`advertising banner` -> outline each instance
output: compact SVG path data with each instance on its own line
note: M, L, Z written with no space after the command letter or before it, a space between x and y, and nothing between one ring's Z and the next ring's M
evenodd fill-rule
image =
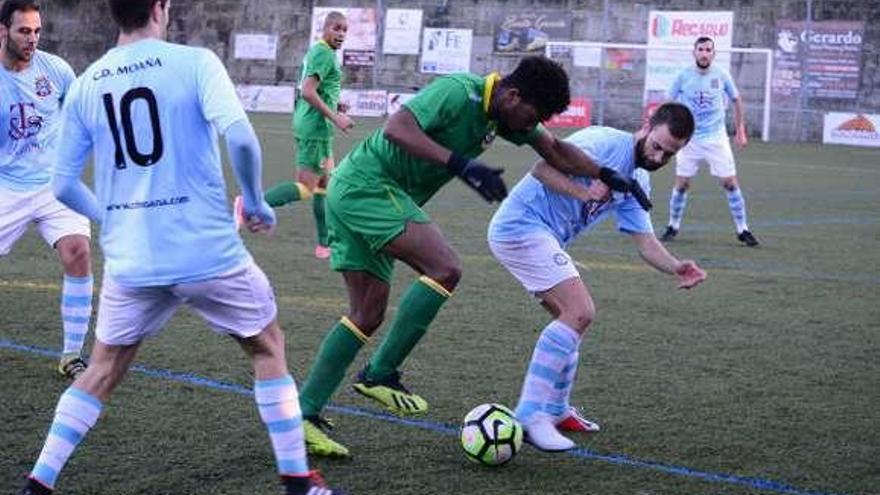
M284 113L292 113L294 108L295 91L293 86L275 86L253 85L236 85L236 92L243 106L246 111Z
M380 117L386 115L387 98L387 94L385 90L352 90L342 89L340 96L340 101L348 105L348 115L355 116Z
M777 34L777 42L774 48L774 65L772 81L772 92L778 96L799 96L802 77L802 60L807 76L807 95L815 98L856 99L859 88L861 56L864 39L864 23L860 21L811 21L811 30L806 32L806 23L801 21L778 20L776 24Z
M657 46L672 46L692 49L697 38L703 36L713 38L716 50L731 49L733 34L733 12L727 11L651 11L649 15L648 36L648 45ZM653 50L649 48L647 52L645 90L645 104L664 100L666 93L680 69L695 65L692 50ZM717 53L713 64L726 70L730 68L730 53Z
M503 13L496 24L494 42L494 52L501 54L508 54L521 55L529 53L534 54L543 54L547 41L567 41L571 39L572 23L570 13L563 11L545 11L525 10L523 11L508 11Z
M566 111L553 117L552 119L544 124L547 128L582 128L590 125L591 111L591 101L586 98L575 97L571 99L570 104Z
M831 143L870 147L880 147L880 115L830 112L825 114L823 130L823 143Z
M425 28L423 32L422 53L420 68L421 73L448 74L458 72L466 72L470 70L470 66L472 39L472 29Z
M278 39L277 35L267 34L235 34L234 39L234 58L239 59L252 59L275 60L277 51Z
M423 11L419 9L387 9L385 16L385 27L383 39L383 54L419 54Z

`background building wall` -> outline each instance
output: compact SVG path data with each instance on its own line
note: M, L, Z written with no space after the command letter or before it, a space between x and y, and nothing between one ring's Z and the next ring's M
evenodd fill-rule
M519 58L492 52L496 19L506 10L535 8L563 11L572 17L572 40L646 43L649 11L654 10L730 10L734 12L734 47L774 47L777 19L805 20L807 0L658 0L641 2L617 0L548 0L537 2L518 0L443 1L355 0L322 1L290 0L173 0L170 37L173 41L207 47L215 51L226 64L235 83L295 85L302 58L308 47L312 8L318 6L373 7L380 13L375 67L346 67L346 87L414 91L436 76L418 72L419 55L381 55L382 15L386 8L422 8L424 27L449 27L473 29L471 72L484 73L492 71L509 72ZM880 0L811 0L812 20L864 20L865 28L858 98L853 100L791 98L774 102L771 132L773 140L819 140L824 111L880 112ZM42 48L63 55L79 72L114 43L116 33L102 0L44 0L44 31ZM637 57L630 71L605 71L605 92L599 92L599 70L572 73L572 94L590 97L595 107L603 99L605 124L631 128L641 117L641 89L644 83L644 60ZM749 128L754 135L761 129L761 103L763 92L763 61L756 56L734 58L731 69L747 103ZM278 59L272 61L234 59L233 42L235 33L271 33L279 35Z

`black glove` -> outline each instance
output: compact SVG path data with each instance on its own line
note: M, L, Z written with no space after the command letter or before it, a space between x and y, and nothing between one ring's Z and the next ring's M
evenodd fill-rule
M625 193L631 193L640 205L646 211L650 211L653 206L647 195L637 182L629 178L625 177L615 170L607 167L601 167L599 176L600 180L608 186L612 190Z
M462 180L484 198L489 203L502 201L507 195L507 188L501 177L503 169L490 167L478 160L465 157L453 152L447 163L448 171Z

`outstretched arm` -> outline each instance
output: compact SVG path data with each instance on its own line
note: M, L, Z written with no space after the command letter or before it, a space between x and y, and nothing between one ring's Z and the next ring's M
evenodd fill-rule
M228 127L224 133L228 153L236 179L241 191L244 204L244 216L247 222L248 229L252 232L270 232L276 223L276 217L271 207L264 201L261 180L261 148L256 135L249 121L245 118L237 121Z
M674 256L659 242L654 234L633 234L632 238L643 260L656 269L664 273L677 276L679 281L678 288L689 289L694 287L704 281L707 275L693 260L680 260Z

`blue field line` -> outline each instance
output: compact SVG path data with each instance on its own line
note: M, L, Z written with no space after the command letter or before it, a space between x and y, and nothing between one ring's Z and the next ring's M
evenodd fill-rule
M633 458L622 454L603 454L587 449L579 448L566 453L573 457L604 462L612 464L651 470L673 475L697 479L708 482L738 485L753 489L792 495L847 495L842 493L820 492L801 489L782 482L754 477L746 477L729 474L696 470L686 467ZM132 365L131 370L147 376L190 385L252 397L254 390L245 386L215 380L192 373L181 372L152 368L141 365ZM458 426L451 424L425 420L402 418L385 413L361 408L345 406L328 406L328 410L335 413L383 421L399 425L413 427L447 435L458 435ZM59 352L39 347L20 344L0 337L0 348L49 357L61 357Z

